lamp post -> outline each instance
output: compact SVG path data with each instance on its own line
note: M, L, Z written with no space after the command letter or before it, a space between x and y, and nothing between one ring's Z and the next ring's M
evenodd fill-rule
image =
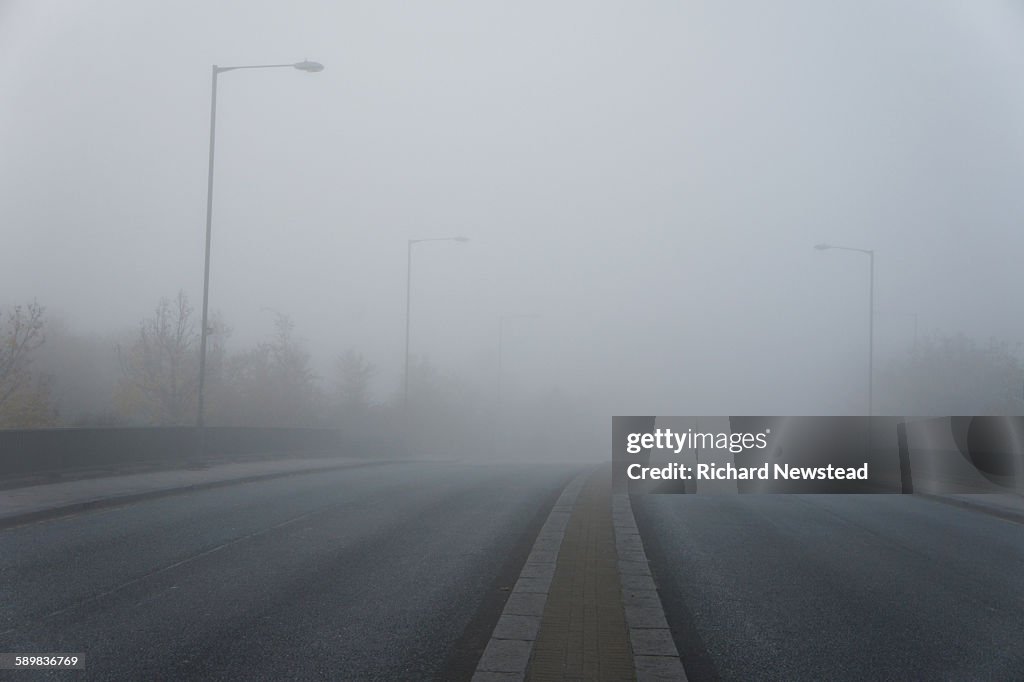
M499 427L503 424L502 412L503 400L503 354L505 325L506 321L516 319L536 319L541 316L537 314L527 313L525 314L504 314L499 317L498 349L496 383L496 393L494 423L491 432L491 447L492 455L496 455L499 431Z
M869 329L868 333L869 339L868 366L868 417L873 416L873 356L874 336L873 332L874 326L874 250L832 245L826 243L816 244L815 249L821 251L833 249L857 252L868 255L870 267L869 274Z
M912 316L913 322L913 350L915 354L918 349L918 313L908 313Z
M497 364L497 389L496 389L498 409L501 410L502 396L503 352L505 324L507 320L518 319L537 319L541 315L533 314L506 314L499 317L498 353Z
M204 425L204 410L207 338L210 332L208 324L208 310L213 199L216 119L217 87L219 74L229 71L245 69L292 68L302 71L313 73L324 70L323 65L315 61L304 60L300 62L287 64L251 65L221 67L216 65L212 66L209 156L208 171L204 272L200 345L200 362L199 366L196 425L202 435ZM201 434L200 440L200 453L203 446Z
M451 241L465 243L470 240L463 236L449 237L411 239L407 240L407 272L405 341L403 387L403 411L408 415L410 355L411 299L411 279L413 246L418 243L429 242Z

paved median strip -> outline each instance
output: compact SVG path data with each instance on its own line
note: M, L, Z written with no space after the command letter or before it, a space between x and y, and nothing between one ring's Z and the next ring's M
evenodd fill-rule
M533 546L520 575L510 594L497 624L472 678L474 682L524 680L539 633L562 544L579 493L590 472L578 476L566 486L553 507Z
M590 476L578 499L563 542L551 591L538 640L526 679L536 682L563 680L619 681L635 679L634 666L622 602L610 502L611 481L608 469L601 469Z
M472 682L571 680L668 680L682 682L687 680L662 607L627 494L611 494L610 472L603 470L581 474L565 488L543 527L478 664Z

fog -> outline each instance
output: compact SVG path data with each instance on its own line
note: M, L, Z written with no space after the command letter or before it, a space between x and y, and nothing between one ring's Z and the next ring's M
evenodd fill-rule
M502 399L536 412L553 391L585 412L604 443L611 414L864 414L869 262L859 253L813 250L820 241L876 251L876 383L884 401L888 371L922 339L964 338L1003 345L1015 359L1024 326L1019 310L1024 211L1024 8L1009 0L872 2L421 3L67 2L8 0L0 6L0 227L3 235L0 308L39 301L50 329L89 339L100 355L128 342L161 300L183 292L198 311L202 296L211 65L279 64L312 59L327 67L315 74L283 69L226 72L219 76L210 308L232 331L224 346L238 352L274 337L276 320L286 315L324 386L340 353L354 348L374 364L373 402L393 402L402 389L407 240L464 235L471 241L415 244L412 276L411 353L461 381L485 404L496 401L500 317L508 318L502 345ZM68 357L48 364L56 400L74 390L55 368L75 365ZM891 397L880 409L903 415L915 406Z

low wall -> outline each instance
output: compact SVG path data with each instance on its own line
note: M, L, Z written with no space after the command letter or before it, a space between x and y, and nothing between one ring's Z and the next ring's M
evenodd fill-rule
M151 465L160 466L195 465L203 462L252 456L281 456L337 455L356 456L365 452L365 448L347 442L340 430L330 429L225 427L206 427L205 432L205 445L200 456L198 430L192 427L141 427L137 428L89 428L0 430L0 477L24 476L38 473Z

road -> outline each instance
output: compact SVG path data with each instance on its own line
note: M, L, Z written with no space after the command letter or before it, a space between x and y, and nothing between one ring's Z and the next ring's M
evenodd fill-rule
M75 679L193 679L258 680L300 679L418 680L469 674L476 662L474 647L484 647L505 596L555 498L575 470L570 467L415 463L378 466L294 476L172 496L0 531L0 648L1 652L84 653L87 669Z
M691 680L1024 680L1024 526L914 496L753 496L635 495L633 507L666 612Z

